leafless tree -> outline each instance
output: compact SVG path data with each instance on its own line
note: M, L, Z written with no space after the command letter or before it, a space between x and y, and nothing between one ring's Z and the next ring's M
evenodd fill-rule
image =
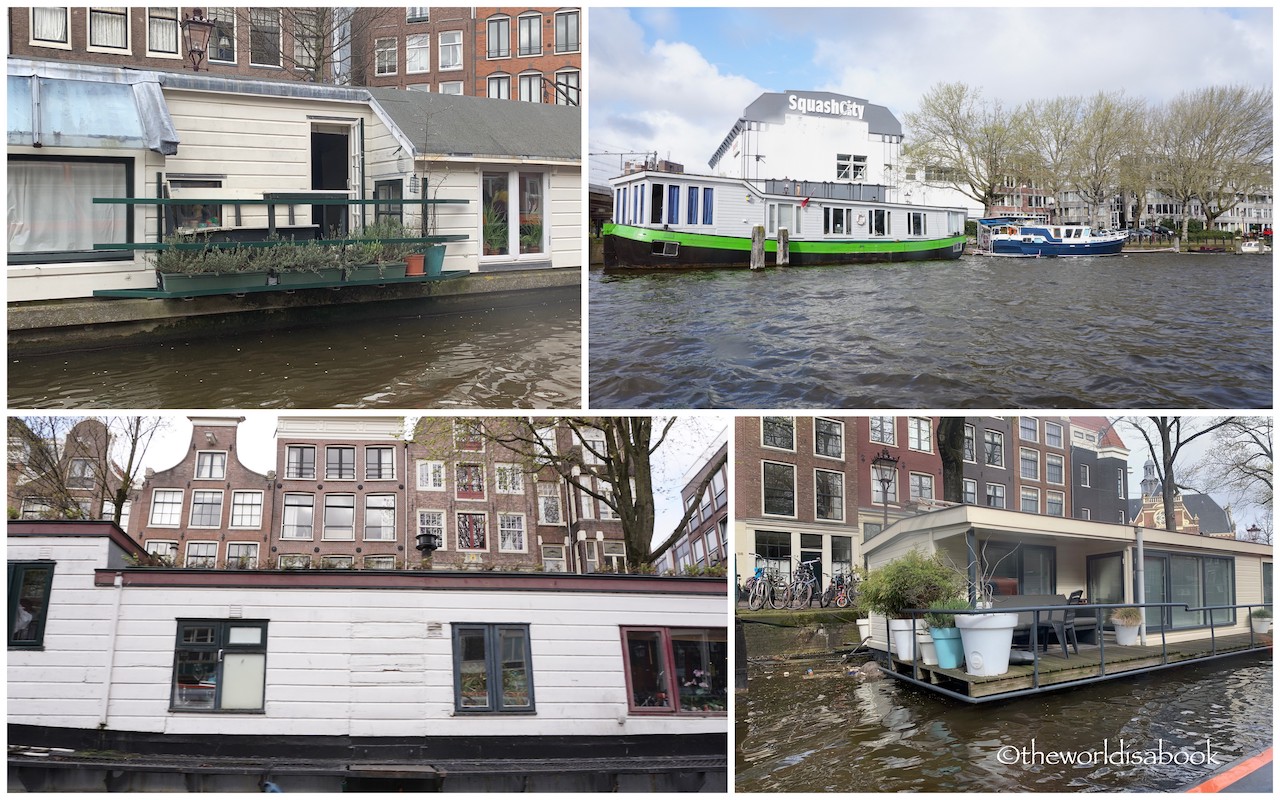
M1178 460L1184 449L1193 442L1233 423L1236 417L1224 417L1198 424L1197 418L1170 416L1154 416L1142 418L1127 418L1122 420L1140 434L1146 443L1152 460L1155 464L1156 474L1162 485L1162 496L1166 530L1176 530L1176 520L1173 501L1182 489L1195 489L1178 482L1178 471L1182 466Z

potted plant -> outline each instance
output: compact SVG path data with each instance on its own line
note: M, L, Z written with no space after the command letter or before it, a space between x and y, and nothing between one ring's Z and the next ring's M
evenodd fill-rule
M1141 610L1135 607L1116 608L1111 612L1110 619L1115 629L1117 645L1131 646L1137 643L1139 629L1143 621L1143 614Z
M959 668L964 659L964 653L960 630L956 626L957 614L933 613L925 617L930 626L930 634L936 650L938 667L949 669ZM934 603L933 607L938 609L965 610L969 608L968 602L959 596L954 596Z
M488 255L506 255L509 246L508 235L508 224L504 205L502 205L496 200L484 206L483 213L482 233L483 245L483 254Z
M267 270L252 264L248 249L239 245L220 247L206 240L196 241L187 236L172 236L163 240L164 248L151 253L150 257L157 276L157 288L163 291L218 290L247 288L267 285Z
M1252 631L1257 634L1263 634L1267 633L1271 625L1273 615L1270 609L1264 607L1253 610L1250 615Z
M903 615L907 610L929 608L942 599L954 596L960 592L961 576L937 556L926 556L913 549L905 555L871 572L860 588L861 605L889 618L889 627L894 651L900 659L912 659L916 651L912 619Z
M358 242L344 246L342 250L344 281L376 281L388 278L404 278L406 273L406 260L412 248L409 244L398 241L408 236L401 223L393 219L386 219L367 226L358 238Z

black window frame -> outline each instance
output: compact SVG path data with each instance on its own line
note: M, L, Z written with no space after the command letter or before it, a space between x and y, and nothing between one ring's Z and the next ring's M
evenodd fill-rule
M795 465L783 462L767 461L762 461L761 472L761 489L762 513L766 516L772 516L792 518L797 517L797 471ZM791 480L789 488L785 492L780 485L771 486L769 479L770 467L779 468L779 472L789 471ZM771 496L775 502L784 498L789 504L790 509L787 513L770 509Z
M7 625L9 650L43 650L49 605L56 562L51 560L33 560L29 561L8 561L8 620ZM42 581L41 595L43 604L23 629L31 631L31 639L14 640L17 612L23 600L32 600L30 596L24 597L22 591L27 582L26 579L27 571L48 570Z
M86 261L129 261L134 259L135 253L131 250L89 250L44 251L33 253L6 253L10 266L71 263ZM135 198L135 157L62 155L8 154L8 162L83 163L118 164L124 168L125 178L124 197ZM119 244L134 244L135 212L134 205L125 205L125 240ZM94 242L94 244L106 244L106 242Z
M536 715L536 708L534 669L532 655L532 641L529 623L487 623L467 622L463 623L451 623L453 687L455 713L468 716L477 715ZM523 635L525 644L523 661L527 680L528 705L506 707L503 696L501 677L502 673L501 632L505 630L519 630ZM463 706L462 677L462 637L465 633L479 631L484 636L487 703L486 707ZM491 679L494 675L499 676L498 680Z
M218 714L265 714L269 621L261 619L231 619L177 618L176 623L174 650L170 683L169 711L173 713ZM226 709L221 708L224 683L223 671L226 653L263 654L263 686L262 706L250 709L238 708ZM177 704L179 665L179 654L183 651L214 653L217 658L215 671L213 708L196 708ZM229 630L233 628L261 628L260 642L253 644L233 644L229 642ZM216 632L213 640L206 642L183 642L184 631L195 627L213 627Z

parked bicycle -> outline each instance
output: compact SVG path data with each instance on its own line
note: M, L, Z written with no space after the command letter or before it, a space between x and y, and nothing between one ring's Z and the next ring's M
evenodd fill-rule
M768 573L767 562L761 554L749 553L756 558L758 563L751 577L746 580L743 589L748 601L749 610L759 610L765 604L771 583Z
M846 608L854 605L856 600L858 583L856 575L847 575L842 572L833 577L832 582L827 591L831 594L830 602L839 608Z
M786 605L791 608L796 609L812 605L812 601L815 594L820 594L818 581L813 571L813 565L819 563L818 558L807 561L801 561L795 576L787 590Z

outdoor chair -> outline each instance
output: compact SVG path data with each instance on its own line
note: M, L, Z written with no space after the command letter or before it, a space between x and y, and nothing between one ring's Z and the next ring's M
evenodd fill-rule
M1079 654L1075 625L1076 609L1069 604L1059 609L1052 610L1048 614L1048 619L1040 623L1040 628L1051 628L1054 632L1058 642L1062 648L1064 659L1069 657L1067 646L1068 637L1075 653ZM1048 643L1047 636L1040 640L1042 651L1047 652Z

